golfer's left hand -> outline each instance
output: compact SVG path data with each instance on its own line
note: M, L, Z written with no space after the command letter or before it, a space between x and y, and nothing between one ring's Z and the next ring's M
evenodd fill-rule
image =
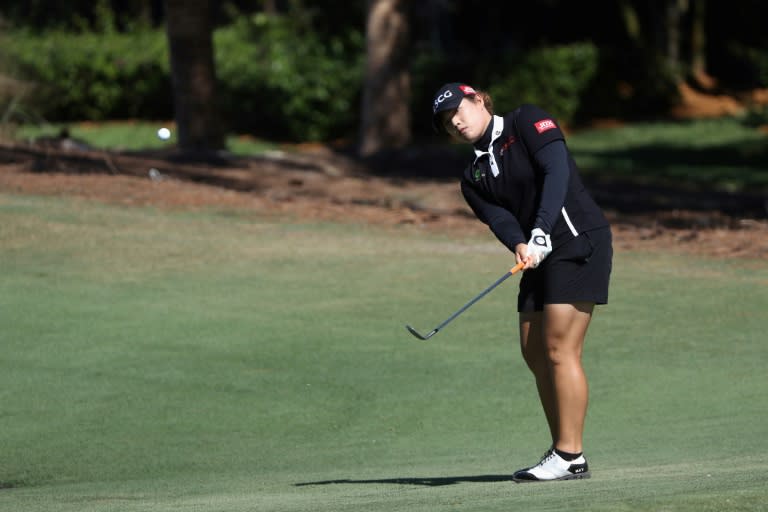
M552 251L550 235L545 233L541 228L534 228L531 234L531 238L527 246L527 255L528 263L525 268L537 268L541 263Z

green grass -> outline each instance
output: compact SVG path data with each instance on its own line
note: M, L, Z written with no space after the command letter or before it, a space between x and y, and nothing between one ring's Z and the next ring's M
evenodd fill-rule
M170 121L142 121L91 122L73 123L59 126L50 124L46 125L27 124L16 127L13 133L13 137L18 140L34 140L41 137L48 137L57 136L65 126L73 138L83 141L96 148L131 151L174 147L177 142L175 124ZM232 135L227 137L226 144L227 149L236 155L247 155L260 154L267 150L274 149L277 145L250 137ZM171 129L171 137L165 141L159 138L157 132L162 126Z
M677 185L690 189L714 189L732 192L743 191L768 191L768 136L738 117L684 122L667 122L639 123L620 128L593 130L575 133L569 136L569 145L585 175L607 180L619 179L632 183Z
M645 511L768 510L768 448L765 320L768 307L768 271L764 261L699 259L666 253L618 253L610 303L597 312L584 355L592 396L586 442L594 476L590 481L520 486L507 480L512 471L537 459L548 442L531 380L516 348L515 284L510 280L428 342L417 342L402 328L405 322L429 330L504 271L511 259L491 238L459 239L407 228L383 230L359 225L279 223L235 212L172 213L98 205L74 200L15 196L0 194L0 347L0 510L49 511L339 511L524 510Z

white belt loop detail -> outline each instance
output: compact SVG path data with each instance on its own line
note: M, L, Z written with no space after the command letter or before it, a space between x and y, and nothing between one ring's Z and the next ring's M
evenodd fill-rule
M580 236L579 235L579 234L575 228L569 217L565 208L566 207L562 207L561 211L564 218L568 226L574 237Z

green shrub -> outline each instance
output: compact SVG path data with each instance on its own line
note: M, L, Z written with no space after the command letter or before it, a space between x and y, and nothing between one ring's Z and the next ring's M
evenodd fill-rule
M328 140L356 133L365 59L363 34L355 31L324 39L292 17L258 15L237 17L232 25L214 31L214 46L222 114L230 129L273 140ZM163 30L140 30L129 33L76 34L58 31L37 35L27 32L12 33L13 45L3 45L9 75L25 79L37 85L24 98L26 110L50 121L97 120L128 118L162 119L173 118L173 110L166 39ZM474 57L448 59L422 53L412 61L414 109L425 110L438 83L430 82L441 76L470 80L491 92L499 111L506 111L524 102L537 103L566 123L571 121L579 108L585 88L594 77L598 64L598 51L592 44L540 48L529 53L487 56L479 61ZM417 129L426 120L427 116L414 116Z
M519 55L510 56L503 62L491 62L484 82L500 111L507 111L523 103L531 103L536 104L549 111L562 122L571 122L579 109L582 95L597 71L599 53L596 47L590 43L562 46L544 47Z
M742 60L744 65L754 77L753 84L760 87L768 87L768 48L761 48L749 47L742 45L732 45L734 54L738 58Z
M749 107L742 119L743 124L751 127L768 126L768 105L753 104Z
M16 32L9 37L14 43L4 48L4 61L13 75L21 77L35 84L33 90L25 99L27 109L48 120L63 121L88 119L93 120L138 117L166 118L173 115L165 35L161 31L145 30L127 34L113 33L100 34L90 33L76 34L58 31L38 35L27 32Z
M310 29L305 31L290 17L258 15L239 18L234 25L215 31L217 73L221 83L224 113L234 127L271 139L284 138L295 140L326 140L348 134L355 126L363 76L363 36L358 32L339 35L326 42Z
M223 117L230 127L272 139L311 140L326 140L353 132L356 126L364 57L362 34L354 32L324 41L312 30L304 31L292 18L258 15L252 17L242 16L232 25L214 32L215 56ZM25 110L50 121L97 120L128 118L164 119L174 117L166 40L163 30L141 30L130 33L77 33L54 31L41 34L20 31L8 36L13 45L3 45L1 70L13 77L23 77L35 86L24 96Z

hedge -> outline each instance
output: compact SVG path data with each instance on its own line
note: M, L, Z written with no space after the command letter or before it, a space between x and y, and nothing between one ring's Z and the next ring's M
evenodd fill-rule
M2 55L3 73L24 79L36 85L24 95L26 110L50 121L99 120L118 118L147 117L155 119L173 117L166 40L163 32L146 30L130 34L99 34L89 33L75 34L57 31L39 35L22 31L5 36L12 44L3 45Z
M315 140L326 140L352 133L356 130L357 114L363 75L364 42L361 34L354 32L338 35L329 40L322 41L317 34L307 30L303 34L290 18L258 14L250 17L243 17L231 26L216 31L214 38L217 72L221 85L222 109L232 128L247 131L270 139Z
M310 31L302 33L291 19L260 14L241 18L213 34L222 115L231 130L274 140L325 140L356 135L364 65L364 39L359 31L336 35L328 41ZM51 122L134 118L171 119L173 111L166 39L163 31L146 29L130 33L82 34L51 32L39 35L19 31L9 35L13 44L3 44L2 73L39 84L24 97L26 109ZM508 110L524 102L538 103L566 123L577 113L585 88L597 78L598 50L590 43L536 49L527 53L490 56L480 60L473 56L447 61L439 55L419 54L412 60L414 124L417 133L427 130L428 106L434 89L443 82L456 79L458 69L473 70L467 79L488 90L501 110Z

